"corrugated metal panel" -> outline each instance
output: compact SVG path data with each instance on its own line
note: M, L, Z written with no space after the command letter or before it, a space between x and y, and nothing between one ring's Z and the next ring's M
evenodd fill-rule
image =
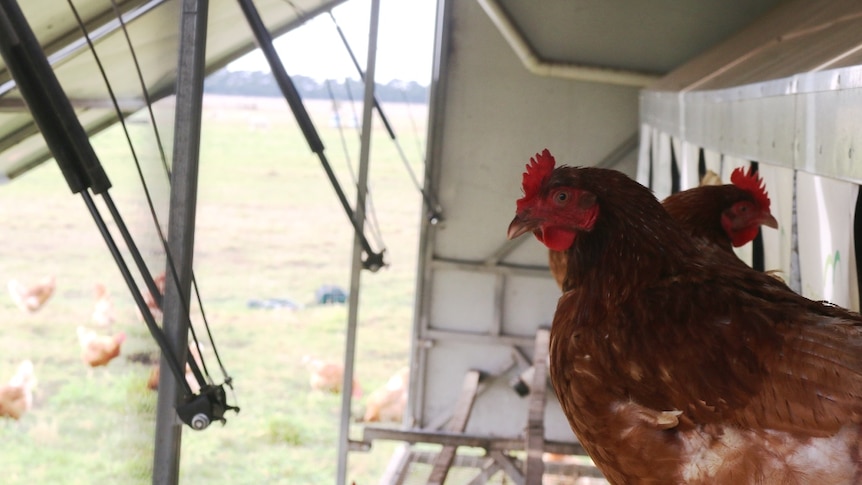
M836 0L813 2L806 0L796 0L779 6L757 20L740 32L676 69L651 87L651 91L677 91L699 89L718 89L748 83L765 81L812 70L859 45L858 38L854 29L862 12L862 4L853 0ZM847 58L828 67L842 67L853 61Z
M642 121L662 132L689 142L724 154L860 183L862 179L862 132L859 121L862 117L862 65L820 72L801 74L788 78L720 90L674 93L646 91L641 94Z
M89 134L96 133L117 119L95 62L67 3L50 0L30 0L20 5L50 60L60 82ZM157 99L173 92L177 63L180 3L161 0L132 0L118 3L122 13L146 84L152 98ZM124 34L109 2L90 0L78 0L75 6L90 34L116 96L120 99L123 110L126 116L144 106L144 97ZM42 139L12 82L4 63L0 62L0 177L13 178L49 158ZM207 68L210 73L255 47L252 34L245 22L236 2L225 0L210 1L207 50ZM345 0L296 0L289 2L278 0L261 0L254 2L271 30L276 36L296 27L312 16L341 3Z
M644 123L675 138L731 156L858 182L862 180L862 131L859 124L862 114L862 57L862 6L859 2L838 0L826 2L794 1L774 10L737 35L670 74L641 95L641 116Z
M652 0L648 2L617 0L544 0L540 2L506 0L500 2L513 18L517 19L519 29L543 58L587 64L655 72L667 72L735 32L740 28L781 2L781 0L699 0L695 2L672 0Z
M859 304L853 235L854 210L862 177L862 31L862 3L847 1L812 2L795 1L772 12L738 35L681 68L641 94L641 116L643 124L656 133L654 140L664 135L703 148L708 162L711 153L720 155L725 177L732 166L757 161L773 202L772 209L780 224L779 231L763 229L765 269L778 270L790 286L811 299L825 299L856 310ZM746 260L750 256L745 247L737 253ZM656 166L656 162L642 157L640 163Z
M835 20L804 33L789 33L780 41L770 42L757 47L745 55L743 60L723 72L718 72L708 80L692 85L699 90L718 89L729 86L747 84L788 77L803 72L815 71L838 66L838 60L845 65L856 65L862 58L862 53L856 51L862 43L859 34L862 29L862 18L852 11L849 18Z

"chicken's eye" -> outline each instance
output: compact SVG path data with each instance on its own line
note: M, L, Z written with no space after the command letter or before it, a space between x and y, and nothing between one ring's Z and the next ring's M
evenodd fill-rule
M559 191L561 192L557 192L554 196L554 201L559 204L564 204L568 201L569 197L569 193L565 191Z

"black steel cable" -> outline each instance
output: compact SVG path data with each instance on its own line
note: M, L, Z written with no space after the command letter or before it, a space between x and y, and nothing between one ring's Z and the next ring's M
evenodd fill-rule
M424 160L424 151L425 149L420 142L420 136L413 112L409 107L413 104L408 99L406 93L406 89L402 89L398 91L401 95L402 100L405 104L407 111L416 145L418 156L420 160Z
M171 172L168 166L166 155L152 107L152 103L135 50L130 38L126 24L122 19L116 0L111 0L113 8L125 37L147 107L151 125L153 129L163 167L169 184L171 179ZM194 271L192 270L192 284L202 318L213 352L226 383L233 382L223 364L209 326ZM149 204L151 213L157 232L165 250L166 256L170 258L167 242L161 229L161 225L156 214L142 173L139 166L140 177ZM202 355L199 341L189 315L186 315L189 319L189 328L207 378L211 381L210 375ZM174 282L178 281L177 273L172 261L170 261ZM157 292L151 293L157 302L161 302L161 298L156 296ZM186 308L186 302L182 301L184 308ZM129 145L132 146L129 138Z
M352 165L352 161L349 150L340 116L337 109L334 93L331 88L331 84L328 78L325 82L326 88L333 106L333 111L336 117L338 130L349 173L354 186L358 187L358 179ZM367 222L376 244L380 247L385 247L382 236L382 234L373 201L372 192L370 188L366 188Z
M432 223L438 223L442 216L442 209L439 203L433 195L421 185L407 158L389 121L378 99L375 95L373 98L373 107L377 112L390 138L395 146L412 182L414 186L421 194L424 202L427 206ZM362 82L366 82L365 74L354 53L344 33L331 10L328 13L347 52Z
M71 0L67 0L98 67L118 116L118 120L122 127L142 185L149 210L160 239L165 249L167 261L175 281L179 281L177 271L166 242L139 160L121 109L102 63L77 10ZM127 42L145 98L164 168L170 182L170 171L168 167L164 150L155 120L150 97L125 23L114 0L111 2ZM204 370L202 375L193 357L189 362L190 367L201 385L212 382L210 375L201 352L199 341L189 314L187 310L185 316L189 323L189 328ZM192 277L199 308L216 358L227 383L232 381L222 363L206 319L201 298L193 274ZM111 200L108 196L105 201L118 223L122 225L122 218ZM149 291L157 301L161 301L158 290L153 283L151 278L145 278ZM131 252L142 272L145 267L139 253ZM188 300L185 295L179 294L184 310L188 307ZM123 233L128 244L135 245L130 236L125 237L127 231Z

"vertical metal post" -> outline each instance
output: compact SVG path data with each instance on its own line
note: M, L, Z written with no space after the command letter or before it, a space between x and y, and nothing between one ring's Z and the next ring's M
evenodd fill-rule
M409 389L404 422L411 426L420 425L427 421L424 408L426 390L425 385L426 368L428 367L428 347L426 337L429 327L429 320L434 252L435 233L438 226L431 223L428 218L423 217L420 221L420 227L418 251L418 263L415 286L416 296L414 305L410 352L411 369L409 379ZM452 26L452 13L454 0L438 0L436 14L432 74L428 104L429 109L425 160L424 187L435 187L439 178L441 161L443 131L440 113L445 112L446 79L441 73L449 63Z
M179 281L166 278L163 327L171 351L184 363L187 359L188 327L188 307L182 309L183 301L188 306L190 291L193 254L202 104L208 7L208 0L183 0L180 23L180 35L175 116L173 161L168 229L168 248L175 263ZM153 485L176 485L179 480L179 468L181 444L181 423L176 413L176 407L182 397L176 378L172 373L162 371L159 383L153 474ZM161 366L167 365L163 356ZM180 292L187 297L180 298Z
M341 411L340 433L338 449L337 485L345 485L350 441L349 432L350 428L352 388L358 315L360 281L363 264L361 258L363 249L360 238L362 234L365 217L368 172L371 140L372 116L374 104L374 82L379 15L379 0L371 0L368 48L364 96L359 169L358 174L357 200L355 205L356 221L360 226L354 236L353 253L345 349L344 376Z

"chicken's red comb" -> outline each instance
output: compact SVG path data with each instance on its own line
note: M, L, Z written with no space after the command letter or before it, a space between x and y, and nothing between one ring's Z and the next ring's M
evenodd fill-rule
M770 205L770 200L763 181L753 169L751 166L746 174L744 167L738 167L731 173L731 182L739 188L750 192L754 196L755 200L762 209L768 210Z
M544 149L541 153L537 153L526 166L526 172L523 173L522 188L524 192L525 198L530 198L536 194L545 180L551 173L555 166L555 160L548 149Z

